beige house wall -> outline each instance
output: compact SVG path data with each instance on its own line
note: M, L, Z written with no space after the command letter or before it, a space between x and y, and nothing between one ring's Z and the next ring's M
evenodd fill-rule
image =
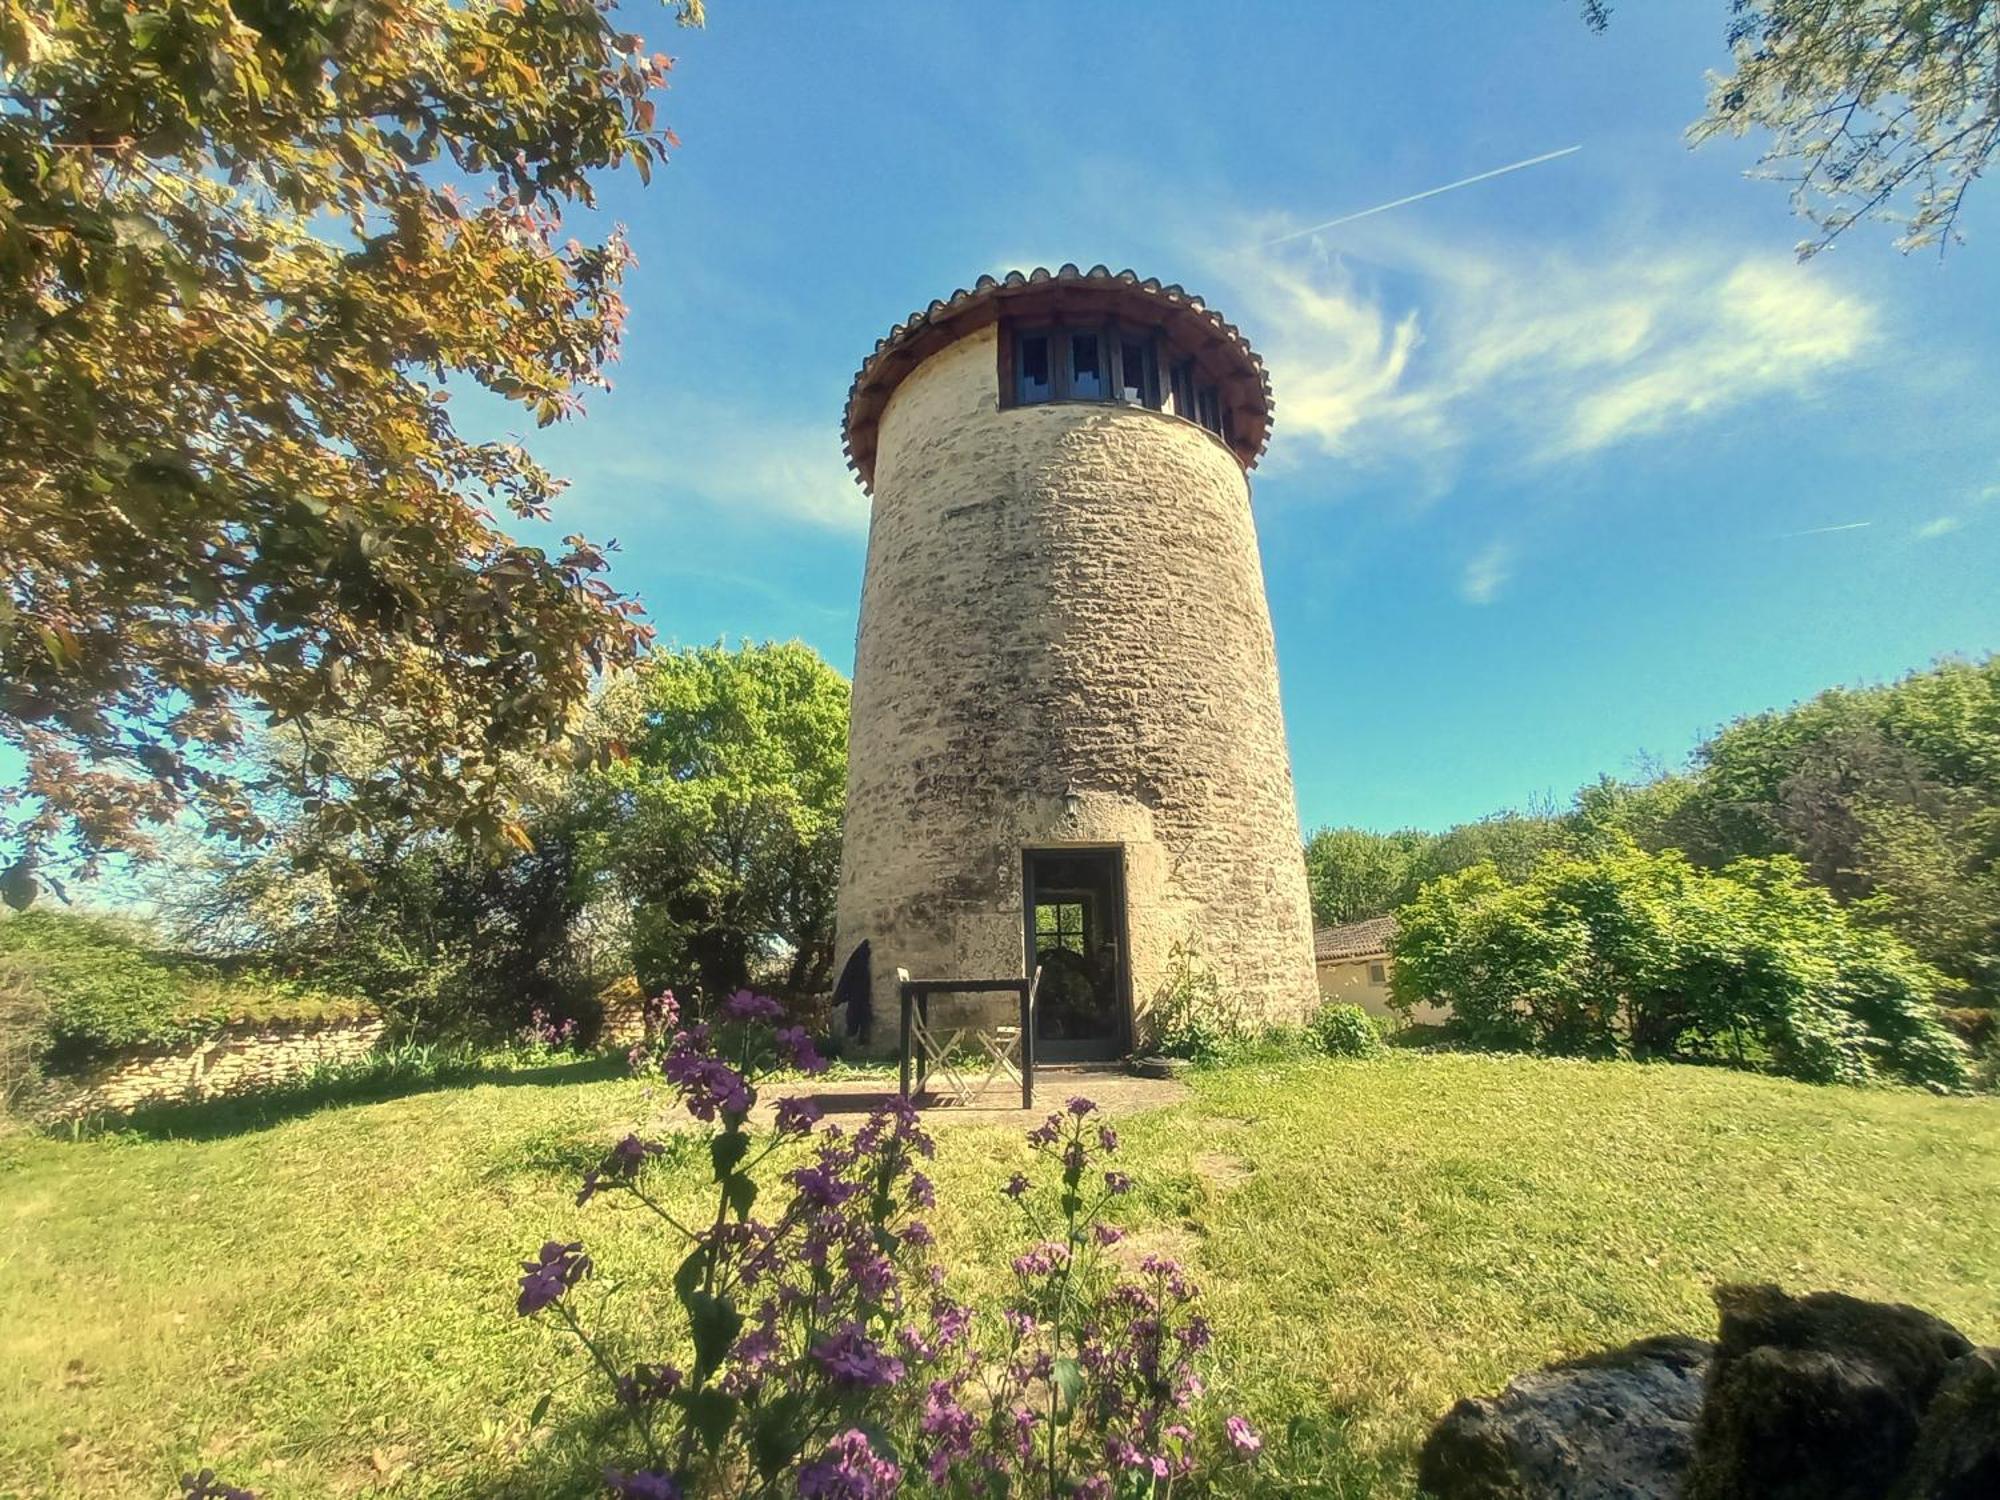
M1192 423L1141 408L1083 403L998 408L997 332L990 326L935 353L897 385L882 419L856 659L837 944L841 955L870 938L878 1049L895 1046L895 968L925 979L1000 978L1024 972L1023 849L1100 845L1124 847L1134 1009L1142 1016L1160 987L1175 943L1193 939L1247 1012L1273 1021L1302 1019L1313 1011L1312 923L1261 567L1243 467L1214 437Z
M1382 954L1375 957L1320 961L1316 966L1319 992L1324 1001L1357 1004L1370 1014L1401 1022L1406 1018L1389 1005L1389 977L1393 972L1393 961ZM1426 1003L1415 1006L1409 1020L1426 1025L1442 1024L1449 1016L1449 1008ZM1371 970L1378 967L1384 977L1378 982L1371 977Z

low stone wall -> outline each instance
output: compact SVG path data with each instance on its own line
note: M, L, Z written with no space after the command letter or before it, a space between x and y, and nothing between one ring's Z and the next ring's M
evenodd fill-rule
M215 1035L176 1048L133 1051L98 1067L68 1087L46 1112L51 1119L68 1120L103 1113L124 1113L149 1104L248 1093L285 1083L320 1066L358 1061L373 1051L385 1035L386 1022L378 1016L299 1024L267 1023L229 1025Z

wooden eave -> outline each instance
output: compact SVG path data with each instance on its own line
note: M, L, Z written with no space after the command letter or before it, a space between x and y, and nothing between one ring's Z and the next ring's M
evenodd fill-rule
M1177 357L1194 359L1205 380L1216 385L1229 412L1233 439L1228 445L1246 469L1254 466L1267 446L1274 406L1268 373L1243 334L1184 288L1097 265L1085 272L1068 263L1056 271L1013 272L1000 279L984 275L971 289L960 289L897 324L863 363L849 390L843 425L843 447L849 465L865 488L872 488L879 423L893 390L919 363L946 346L1004 318L1014 325L1097 319L1157 329Z

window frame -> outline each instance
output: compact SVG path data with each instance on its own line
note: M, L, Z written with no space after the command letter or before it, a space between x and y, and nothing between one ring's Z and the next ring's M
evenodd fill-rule
M1013 331L1007 341L1013 400L1011 404L1021 406L1049 404L1059 399L1061 383L1059 369L1063 361L1058 358L1058 327L1037 325ZM1025 393L1025 369L1021 354L1022 341L1034 338L1043 339L1045 346L1044 364L1047 375L1047 395L1031 398Z
M1035 945L1038 951L1051 946L1062 948L1084 958L1091 946L1091 927L1089 903L1064 893L1056 893L1056 899L1037 901L1035 905ZM1073 931L1063 920L1064 912L1076 913ZM1050 927L1045 933L1042 928L1042 915L1045 911L1051 913Z
M1111 361L1105 326L1097 324L1060 325L1064 355L1059 366L1062 389L1057 399L1099 404L1113 402ZM1078 396L1075 391L1077 378L1075 357L1077 340L1091 338L1096 344L1096 378L1099 394Z
M1221 381L1208 378L1197 355L1182 352L1161 326L1087 317L1070 323L1056 319L1015 324L1000 319L999 357L1001 409L1072 402L1140 407L1184 419L1204 429L1235 453L1233 409ZM1038 338L1047 341L1049 380L1047 396L1029 397L1024 387L1022 340ZM1103 394L1079 396L1075 393L1075 338L1095 337ZM1128 396L1125 367L1128 344L1140 349L1143 368L1135 387L1139 399Z

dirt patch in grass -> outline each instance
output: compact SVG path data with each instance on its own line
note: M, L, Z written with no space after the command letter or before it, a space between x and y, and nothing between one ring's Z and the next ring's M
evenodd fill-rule
M1108 1258L1124 1272L1136 1274L1147 1257L1154 1256L1175 1261L1185 1266L1192 1264L1200 1250L1201 1238L1192 1227L1184 1225L1156 1225L1133 1231L1106 1252Z
M1215 1188L1225 1190L1240 1185L1256 1174L1254 1166L1226 1153L1210 1151L1197 1154L1192 1161L1194 1171Z

